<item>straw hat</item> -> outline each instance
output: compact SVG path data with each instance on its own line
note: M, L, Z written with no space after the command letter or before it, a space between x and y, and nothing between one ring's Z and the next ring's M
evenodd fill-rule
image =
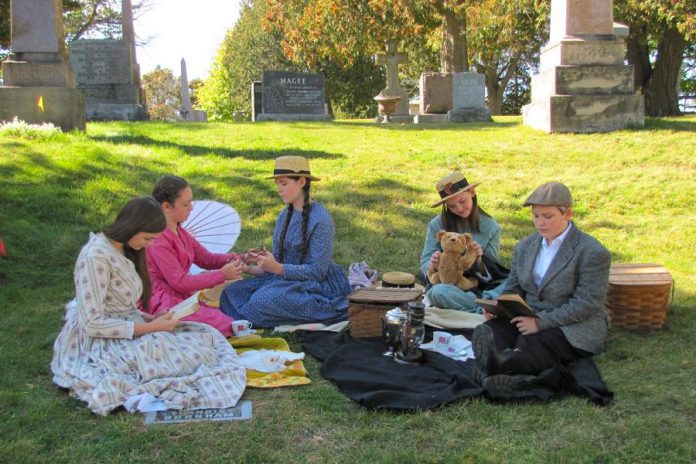
M415 284L415 276L409 273L398 271L392 271L390 272L385 272L382 277L382 287L413 288Z
M523 206L543 205L548 206L572 207L572 196L570 191L567 186L559 182L548 182L536 188L530 195L524 203Z
M314 181L318 181L321 179L311 175L308 159L301 156L283 156L277 158L275 161L274 171L272 176L266 177L268 179L279 177L304 177Z
M470 184L460 171L453 171L452 173L439 181L436 185L436 189L441 198L439 201L432 205L432 207L436 207L440 205L450 198L460 193L468 190L480 184L480 182Z

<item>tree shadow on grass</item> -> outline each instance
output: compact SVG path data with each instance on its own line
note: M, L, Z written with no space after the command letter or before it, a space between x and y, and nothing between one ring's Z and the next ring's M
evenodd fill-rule
M418 131L425 131L429 130L444 131L460 130L464 131L469 130L490 130L502 128L507 128L521 125L521 123L516 121L470 122L472 123L454 123L432 124L391 123L378 123L367 121L340 121L335 123L338 126L374 128L393 131L397 130Z
M677 118L645 118L645 128L637 128L633 130L661 130L679 132L696 132L696 120L695 118L679 120L674 120Z
M148 136L137 134L118 134L120 135L106 136L102 135L88 137L95 141L104 142L117 145L124 144L173 148L182 151L185 155L194 156L213 155L228 158L241 158L252 161L256 161L273 160L279 156L292 155L299 155L304 156L310 159L336 159L346 157L338 153L332 153L316 150L292 149L270 150L260 150L256 149L246 150L236 150L223 147L206 146L182 144L166 140L154 139Z

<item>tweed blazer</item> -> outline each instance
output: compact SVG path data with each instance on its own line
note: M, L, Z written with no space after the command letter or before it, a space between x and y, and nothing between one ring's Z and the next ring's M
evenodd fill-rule
M505 293L516 293L523 297L531 308L538 313L540 330L556 327L560 328L572 346L595 354L603 348L607 334L607 326L606 313L604 305L607 291L611 254L599 241L579 230L573 222L572 226L538 287L535 283L532 275L535 261L541 247L542 236L537 232L521 240L514 248L511 271L506 284Z

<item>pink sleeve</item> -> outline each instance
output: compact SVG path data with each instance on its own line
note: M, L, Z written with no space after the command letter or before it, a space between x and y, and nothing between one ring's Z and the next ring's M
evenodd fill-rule
M194 238L190 236L194 254L194 263L202 269L215 270L219 269L233 259L237 259L237 255L233 253L213 253L209 251Z
M164 240L160 241L158 239L148 250L148 257L151 265L157 269L169 286L178 292L188 294L218 285L226 281L223 273L218 270L207 272L193 276L188 273L188 269L184 269L177 258L175 250Z

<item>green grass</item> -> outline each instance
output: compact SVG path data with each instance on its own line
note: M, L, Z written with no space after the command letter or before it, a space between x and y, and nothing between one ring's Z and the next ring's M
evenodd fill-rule
M0 261L0 366L0 462L560 462L696 462L696 272L696 208L696 117L648 120L645 129L590 135L547 135L522 126L518 118L498 118L491 124L427 127L378 125L366 122L224 124L90 123L86 134L58 134L42 140L0 135L0 234L6 241L10 258ZM245 392L254 405L253 421L144 427L141 416L119 412L100 418L52 384L49 366L53 342L62 325L63 304L72 297L72 267L88 232L105 226L130 196L149 193L155 181L164 173L175 173L189 179L198 198L212 198L233 204L243 219L243 233L236 248L271 244L270 233L281 206L272 182L265 179L276 156L291 153L307 155L321 181L313 185L313 193L332 211L337 228L335 259L342 265L364 260L379 270L416 270L427 221L437 212L428 206L435 200L434 183L454 168L462 168L470 181L480 181L479 203L502 224L501 258L509 263L513 244L533 230L528 211L519 206L530 191L543 181L558 180L568 183L576 200L576 223L611 249L615 262L658 262L668 267L677 285L664 329L652 333L611 329L607 351L595 359L616 400L602 409L575 397L544 404L493 404L483 399L460 402L435 411L410 414L376 413L359 408L318 375L318 362L306 360L313 383L305 387Z

